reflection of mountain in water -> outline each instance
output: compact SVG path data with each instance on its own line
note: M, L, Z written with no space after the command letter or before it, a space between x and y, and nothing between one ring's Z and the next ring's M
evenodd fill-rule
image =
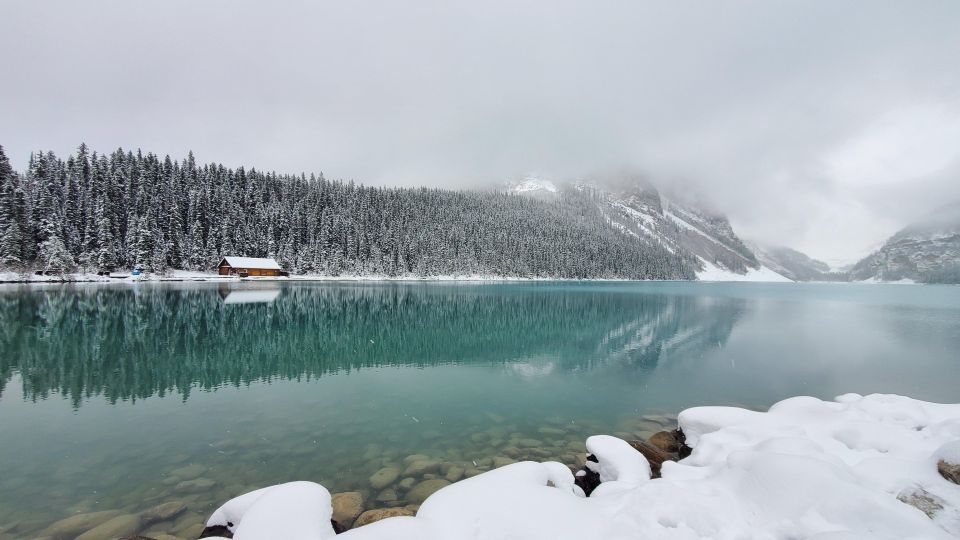
M177 391L186 399L192 387L210 388L279 378L297 379L364 367L385 366L423 366L470 362L513 363L518 359L550 358L559 369L573 370L612 366L636 370L651 370L667 350L693 353L726 340L744 308L742 300L644 294L635 289L592 289L589 285L558 287L407 285L288 285L279 291L239 289L222 291L210 286L120 288L65 288L0 293L0 385L20 371L26 396L35 400L55 391L71 397L77 406L86 396L103 394L110 400L140 398ZM238 293L244 304L227 301Z

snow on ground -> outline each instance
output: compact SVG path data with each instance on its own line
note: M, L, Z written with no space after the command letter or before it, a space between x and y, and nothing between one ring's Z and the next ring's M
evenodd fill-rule
M414 517L392 517L339 534L344 540L577 539L814 539L818 540L893 539L947 539L960 534L960 487L937 474L937 460L960 458L960 406L928 403L899 396L847 394L831 402L803 396L779 402L763 413L728 407L697 407L682 412L678 421L694 451L684 461L663 463L662 478L651 479L647 461L625 442L610 436L591 437L586 444L599 460L597 467L603 482L588 499L574 484L571 471L559 463L524 462L508 465L445 487L427 499ZM261 490L231 500L209 518L208 525L228 525L240 540L282 538L311 540L334 537L326 525L330 517L329 493L316 483L300 482ZM923 506L933 513L932 518L914 506Z
M853 283L870 284L916 284L915 280L908 278L903 278L899 280L891 281L887 281L880 279L876 277L872 277L864 280L853 281Z
M557 193L559 190L555 184L551 181L531 176L529 176L511 189L515 192L520 193L542 191L550 193Z
M739 274L719 267L701 258L700 260L706 269L697 273L697 279L701 281L741 281L764 282L793 282L789 279L762 265L759 269L748 269L745 274Z

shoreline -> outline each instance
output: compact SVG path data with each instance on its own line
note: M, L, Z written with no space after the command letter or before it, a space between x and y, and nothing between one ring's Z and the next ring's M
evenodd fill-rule
M416 283L433 282L454 283L463 282L486 283L531 283L554 282L585 283L706 283L813 284L890 285L927 285L911 281L811 281L807 282L785 281L701 279L648 279L532 277L484 275L387 276L383 275L348 275L334 276L317 274L279 277L255 277L221 276L217 274L185 271L174 271L168 274L150 275L145 277L128 275L100 276L95 274L79 273L49 276L40 276L30 273L0 272L0 285L13 284L33 285L44 284L71 284L75 283L124 284L187 282L232 283L289 282L365 282L378 283L401 282Z
M50 537L176 539L215 537L332 539L337 535L360 540L435 540L509 537L531 539L673 538L682 529L688 538L715 538L719 529L747 537L784 535L809 538L949 538L960 531L960 404L930 403L890 394L845 394L830 402L803 396L782 400L764 411L722 406L692 407L678 414L638 414L633 422L649 431L588 436L575 463L512 459L507 455L465 468L422 454L409 455L369 476L369 486L335 494L313 481L295 481L248 491L203 514L203 525L185 518L200 517L189 494L155 499L140 510L103 510L62 518L39 532ZM184 464L170 473L179 492L196 493L209 487L197 465ZM377 492L399 495L393 502L383 501ZM562 430L542 427L544 440Z
M413 489L425 488L421 504L390 510L364 510L352 494L330 494L323 486L302 480L262 488L227 501L209 516L203 536L231 538L237 533L247 538L296 537L324 540L338 535L357 540L504 538L546 539L665 538L701 538L732 537L859 538L951 538L960 532L960 405L924 402L892 394L844 394L832 402L801 396L777 402L766 413L733 407L693 407L679 413L676 430L657 432L646 441L629 442L607 434L588 437L586 462L578 472L559 462L526 461L507 464L454 483L427 479Z

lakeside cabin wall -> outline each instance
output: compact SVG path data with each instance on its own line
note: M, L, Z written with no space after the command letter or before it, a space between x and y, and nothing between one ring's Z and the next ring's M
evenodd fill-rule
M262 258L236 257L224 257L218 265L218 274L224 276L245 274L251 277L286 276L290 274L283 271L279 265L274 259Z

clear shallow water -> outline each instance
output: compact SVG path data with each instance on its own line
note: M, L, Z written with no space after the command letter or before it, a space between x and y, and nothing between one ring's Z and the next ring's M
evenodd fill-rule
M176 520L147 527L142 532L184 532L227 498L264 485L297 479L320 481L332 491L363 490L371 507L407 504L401 489L395 502L378 501L367 480L373 472L417 452L456 466L486 465L491 458L579 460L586 435L603 432L642 437L660 428L641 415L671 415L691 405L717 404L764 408L784 397L803 394L827 398L846 392L893 392L933 401L960 403L960 286L651 283L388 284L181 284L0 287L0 532L18 522L11 535L28 537L53 521L78 512L119 509L132 514L169 499L187 502L189 510ZM198 478L212 482L212 488L180 484Z

